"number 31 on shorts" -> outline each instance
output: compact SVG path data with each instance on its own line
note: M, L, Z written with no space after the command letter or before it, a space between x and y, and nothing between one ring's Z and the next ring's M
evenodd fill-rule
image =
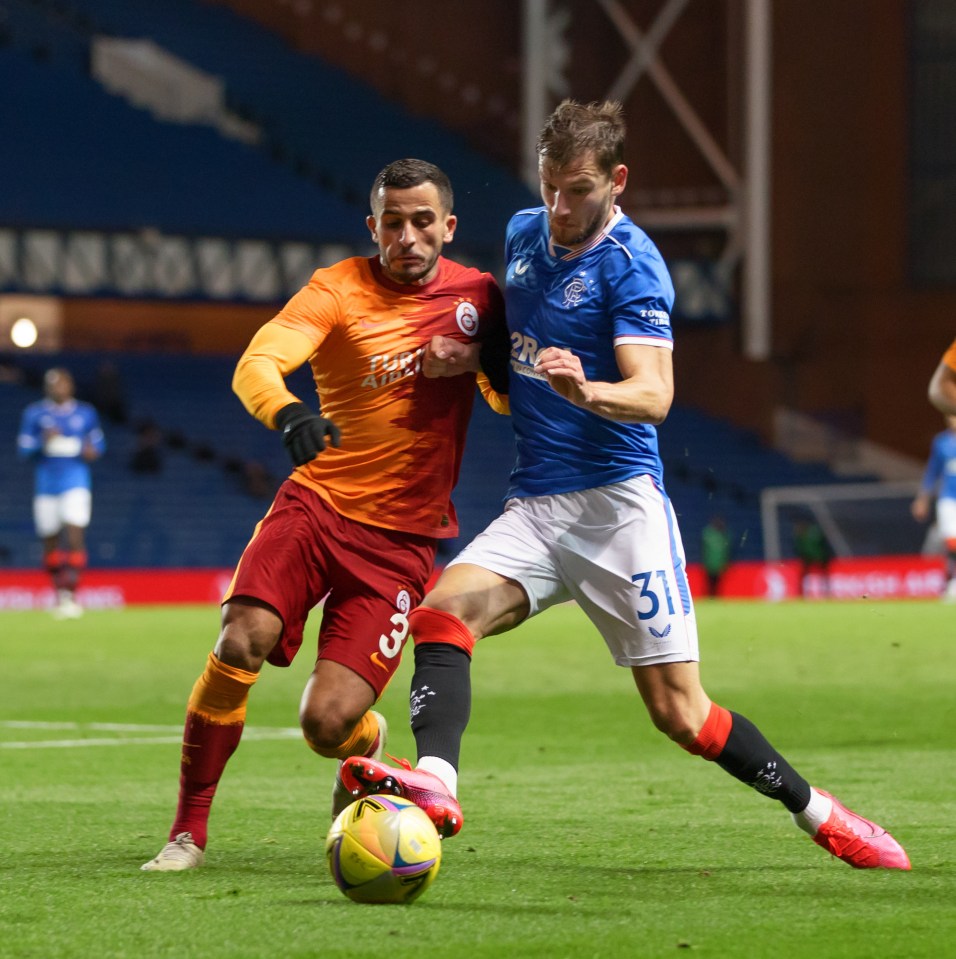
M632 582L640 585L640 604L637 610L639 620L652 619L657 616L660 610L661 603L659 592L663 594L668 614L673 615L675 611L665 570L639 572L631 576ZM659 581L658 589L654 589L655 580Z

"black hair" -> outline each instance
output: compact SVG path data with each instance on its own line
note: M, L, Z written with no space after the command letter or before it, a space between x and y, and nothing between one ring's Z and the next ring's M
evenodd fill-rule
M447 175L435 165L421 159L407 158L395 161L389 164L375 177L370 194L370 204L373 214L380 209L382 193L387 189L407 189L429 182L435 185L445 213L452 213L454 198L451 183Z

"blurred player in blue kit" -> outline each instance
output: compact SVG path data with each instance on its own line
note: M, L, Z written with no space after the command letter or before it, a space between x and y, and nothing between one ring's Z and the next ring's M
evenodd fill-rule
M956 602L956 415L947 415L945 419L947 428L934 437L919 491L911 507L914 518L921 523L930 518L931 506L935 497L936 533L944 549L946 582L943 591L943 598L948 602Z
M36 531L43 544L44 566L51 576L56 594L55 615L60 618L76 618L83 612L76 599L77 584L87 564L85 531L90 522L92 503L90 463L103 455L106 441L94 406L76 399L73 376L66 369L52 368L43 376L45 398L29 405L23 412L17 442L20 455L35 462L33 512Z
M506 311L511 340L509 399L518 452L503 513L454 559L410 618L415 660L410 702L419 765L400 768L363 757L348 758L341 769L343 784L356 796L385 791L406 795L425 809L446 838L461 829L462 813L456 798L460 742L470 714L470 660L476 640L506 631L557 603L574 599L601 633L616 664L629 668L654 725L688 752L714 762L747 785L780 802L818 845L856 868L911 868L906 852L885 830L850 811L827 792L812 788L749 720L711 701L701 685L696 621L675 513L665 492L655 426L664 421L673 400L671 309L675 291L655 244L616 205L629 176L623 161L625 127L619 103L584 105L565 100L546 122L537 144L542 207L517 212L506 233Z

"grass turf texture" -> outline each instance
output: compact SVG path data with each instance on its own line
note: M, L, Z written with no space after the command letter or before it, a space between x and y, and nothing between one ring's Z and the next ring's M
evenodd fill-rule
M794 827L783 808L669 743L651 727L627 671L613 666L599 638L576 607L564 606L478 648L473 667L475 702L464 749L460 792L466 819L462 834L446 842L441 872L431 889L413 906L362 906L349 902L333 886L322 855L334 765L311 754L300 739L245 739L227 769L212 813L207 865L191 874L145 874L138 867L162 846L176 800L179 731L186 697L218 629L214 608L151 608L89 613L80 621L57 623L44 613L0 614L5 683L0 708L0 957L10 957L194 957L232 959L271 957L658 957L688 952L710 957L936 957L955 954L956 910L952 732L956 727L953 691L956 610L936 603L792 603L776 605L704 601L698 604L705 686L716 701L750 717L805 776L892 830L911 855L913 872L857 871L831 858ZM248 726L261 731L295 727L298 700L311 664L310 642L290 670L266 669L250 699ZM410 655L381 703L392 724L391 753L415 757L406 717ZM91 723L159 726L153 730L91 729ZM66 729L12 726L12 721L81 724ZM114 741L113 745L45 745L78 740Z

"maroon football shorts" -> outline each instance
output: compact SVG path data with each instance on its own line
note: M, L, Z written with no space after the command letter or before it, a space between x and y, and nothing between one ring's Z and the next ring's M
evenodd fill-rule
M431 538L367 525L341 516L313 490L287 479L244 551L223 602L241 596L255 598L273 607L284 621L281 637L267 658L275 666L289 666L302 643L305 623L311 610L324 599L317 657L340 663L365 678L380 696L397 668L408 631L408 614L421 600L434 563L437 541Z

